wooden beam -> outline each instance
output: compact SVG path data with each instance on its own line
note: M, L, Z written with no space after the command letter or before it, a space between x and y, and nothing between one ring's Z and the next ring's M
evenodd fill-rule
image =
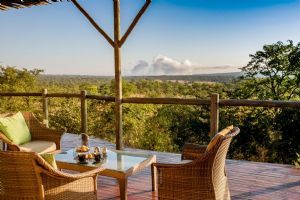
M81 103L81 133L87 133L87 104L86 99L87 91L83 90L82 92L81 90L81 99L80 97Z
M210 119L210 137L212 137L216 134L218 133L219 127L219 94L214 93L214 94L211 95L211 105L210 110L211 114Z
M115 114L116 142L116 146L117 150L122 150L123 148L123 142L122 137L123 133L122 126L122 84L121 63L121 51L119 43L120 39L120 1L118 0L113 0L114 8L114 50L115 70L115 95L116 93L115 102Z
M115 72L115 105L116 141L116 147L118 150L123 149L122 136L122 85L121 62L121 47L125 42L128 37L148 7L152 0L146 0L144 5L134 19L127 30L121 39L120 20L120 0L113 0L114 14L114 41L107 35L105 31L100 28L100 27L95 21L83 8L76 0L71 0L73 3L79 10L89 21L99 33L103 35L106 40L114 47Z
M52 93L50 94L45 95L48 97L66 98L81 98L81 94L67 93Z
M78 0L71 0L72 2L77 8L88 20L99 33L103 35L103 36L109 43L112 47L114 47L114 43L113 41L107 33L101 28L100 27L95 21L84 9L77 1Z
M220 99L219 102L219 107L255 107L278 108L300 108L300 101L273 100L258 100L236 99L228 99L224 100ZM132 97L130 98L122 98L122 103L137 104L168 104L191 105L202 105L204 106L211 105L211 100L206 99L186 98L162 98ZM0 97L43 97L43 92L39 93L15 92L0 92ZM80 98L82 94L74 93L48 93L44 95L48 98ZM116 97L110 96L87 95L85 99L91 99L108 102L115 102Z
M125 33L122 38L120 42L120 47L124 44L130 34L140 19L147 9L151 2L151 0L146 0L145 4L144 5L140 10L134 19Z
M123 98L122 102L124 103L147 104L168 104L187 105L205 105L209 106L211 104L210 100L192 99L173 98Z
M231 106L238 107L236 106L241 106L248 107L246 106L253 107L258 107L277 108L288 108L286 107L293 108L300 108L300 101L291 101L273 100L254 100L236 99L231 99L227 100L220 100L219 105L222 107Z
M44 118L43 123L47 126L45 127L49 127L49 117L48 104L48 100L47 93L48 93L47 89L44 89L42 93L43 95L43 110Z
M5 97L31 97L29 96L34 97L41 97L42 95L41 91L40 93L34 93L18 92L2 92L4 93L0 93L0 96Z
M88 99L92 99L101 101L110 102L115 102L115 97L107 96L103 96L91 95L87 95L86 98Z

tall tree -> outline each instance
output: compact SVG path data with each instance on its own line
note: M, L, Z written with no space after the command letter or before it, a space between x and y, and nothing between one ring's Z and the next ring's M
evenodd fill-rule
M248 80L247 81L247 89L254 94L259 98L263 99L270 98L276 100L289 100L294 98L299 97L300 89L300 42L296 45L293 44L293 41L289 40L286 45L282 42L278 42L274 44L268 45L263 46L263 50L259 51L252 55L250 54L251 60L242 70L245 74L244 79Z
M0 87L1 91L16 92L28 91L32 91L36 88L37 80L38 76L44 71L40 69L35 69L29 70L24 68L21 70L14 67L6 66L8 67L0 66Z

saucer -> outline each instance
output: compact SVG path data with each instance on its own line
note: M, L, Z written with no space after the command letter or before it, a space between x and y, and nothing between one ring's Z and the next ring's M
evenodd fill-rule
M78 161L78 164L88 164L88 162L87 161L83 161L83 162Z

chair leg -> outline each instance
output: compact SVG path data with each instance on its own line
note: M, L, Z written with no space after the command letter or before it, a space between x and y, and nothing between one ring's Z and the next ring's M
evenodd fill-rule
M152 186L152 191L156 191L157 179L157 169L152 163L151 168L151 172Z
M121 200L127 200L127 178L123 178L125 179L119 179L118 181L119 183L120 197Z
M95 176L94 179L94 192L96 196L96 200L98 199L97 190L97 177L99 176Z

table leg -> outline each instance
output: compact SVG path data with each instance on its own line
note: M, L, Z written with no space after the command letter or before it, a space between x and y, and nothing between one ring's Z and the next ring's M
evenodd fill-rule
M156 187L157 177L157 171L156 167L154 167L153 163L151 166L151 172L152 186L152 191L156 191Z
M118 179L119 184L120 196L120 200L127 200L127 178L123 178L125 179Z
M1 150L6 151L7 149L7 144L3 142L1 142Z

